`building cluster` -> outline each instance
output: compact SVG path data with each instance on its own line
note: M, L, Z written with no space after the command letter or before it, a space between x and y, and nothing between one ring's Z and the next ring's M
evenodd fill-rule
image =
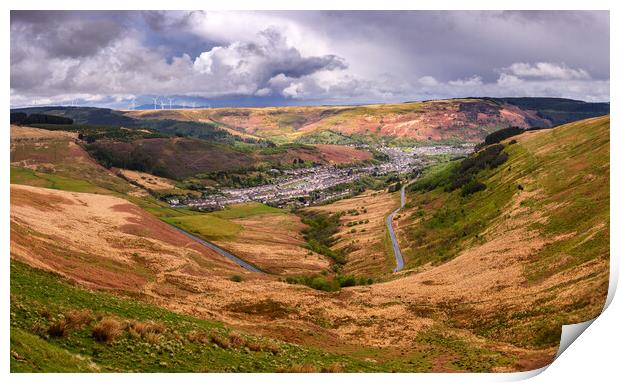
M380 176L390 174L409 174L425 165L429 155L438 154L451 154L458 155L469 151L460 146L435 146L437 147L417 148L408 150L392 147L381 147L377 149L389 157L388 161L375 165L360 167L349 167L345 168L328 165L282 171L278 177L271 183L259 186L243 188L222 188L221 193L187 200L172 199L168 201L172 207L184 206L201 210L214 210L223 208L227 205L251 202L258 202L278 207L291 206L299 207L320 204L345 197L353 193L349 188L339 188L335 186L352 183L364 176Z

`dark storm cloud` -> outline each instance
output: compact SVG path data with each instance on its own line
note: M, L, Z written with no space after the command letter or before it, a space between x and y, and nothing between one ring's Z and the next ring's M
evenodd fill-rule
M12 43L25 45L17 48L28 49L37 48L46 52L49 57L65 57L76 58L95 54L121 36L125 28L125 15L121 13L111 13L105 12L97 13L87 12L39 11L11 11L11 20Z
M198 97L244 97L265 100L289 99L298 102L384 102L417 99L488 95L493 96L555 96L597 100L609 100L609 12L569 11L513 11L509 12L447 11L328 11L219 12L201 11L186 12L178 11L11 11L11 104L30 103L36 98L55 103L76 97L92 104L104 100L125 100L141 94L174 94Z

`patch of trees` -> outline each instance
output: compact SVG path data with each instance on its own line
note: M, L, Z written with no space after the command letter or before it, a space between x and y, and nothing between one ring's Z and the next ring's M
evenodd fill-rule
M305 246L308 249L315 252L332 258L336 264L342 265L347 262L344 253L340 250L332 250L330 247L334 244L335 240L334 236L337 232L340 225L340 221L341 213L330 214L317 212L307 212L299 211L298 213L301 217L302 222L309 226L302 230L302 234L307 242Z
M25 113L18 112L16 113L10 113L10 124L17 125L21 125L27 118L27 114Z
M305 285L314 289L328 292L337 291L342 288L363 285L370 285L374 282L372 278L358 277L351 275L337 275L333 278L329 278L324 274L317 274L301 276L293 276L285 278L284 281L291 284L300 284Z
M484 142L481 146L487 146L498 143L508 138L522 134L525 130L518 127L511 127L503 129L494 132L487 135Z
M155 158L144 152L138 147L126 151L118 150L109 150L105 145L93 144L87 144L86 149L90 155L98 161L102 165L108 168L114 167L139 171L144 172L163 177L172 178L166 168L160 164Z
M220 171L202 174L198 177L205 179L213 180L223 187L236 188L242 188L259 186L267 184L271 182L273 178L269 173L258 171L254 172L250 170L246 171Z
M79 133L78 134L78 139L86 141L88 143L92 143L98 140L105 139L112 139L118 141L129 142L137 139L148 138L164 138L169 137L160 133L143 129L134 129L114 126L92 125L73 124L69 125L61 124L33 124L30 126L48 130L59 130Z
M483 170L495 168L507 161L508 155L503 151L504 147L502 144L494 144L484 148L462 160L459 165L450 177L449 184L445 187L446 191L452 191L461 188L461 195L466 196L486 189L486 185L476 180L477 174Z
M69 125L73 124L73 119L59 116L38 113L34 113L29 115L21 112L11 113L10 120L12 124L24 125L41 124L48 124Z
M492 144L472 154L458 162L453 162L443 165L444 168L429 173L411 186L411 190L416 191L430 191L442 186L447 193L459 189L462 196L467 196L486 189L486 185L477 179L478 174L483 170L496 168L508 160L508 155L504 151L504 146L501 144Z

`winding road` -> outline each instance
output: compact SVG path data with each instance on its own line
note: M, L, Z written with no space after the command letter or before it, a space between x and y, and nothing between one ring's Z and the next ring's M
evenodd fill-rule
M194 240L223 256L229 259L238 265L247 270L253 272L264 273L263 271L227 251L212 243L194 235L188 232L173 225L169 225L173 228L188 237Z
M401 253L399 245L393 227L393 217L404 207L405 203L405 187L408 185L402 185L400 192L401 202L400 206L387 217L386 221L388 229L392 244L394 255L396 259L396 266L393 271L394 273L398 272L402 270L404 266L404 259Z
M227 258L243 268L251 272L264 273L263 271L218 246L173 225L170 225L172 228L208 248ZM396 261L396 266L393 271L395 273L401 271L404 266L404 259L401 253L399 245L393 227L393 217L405 206L405 189L407 185L403 185L400 191L401 205L387 217L386 222L391 241L394 254Z

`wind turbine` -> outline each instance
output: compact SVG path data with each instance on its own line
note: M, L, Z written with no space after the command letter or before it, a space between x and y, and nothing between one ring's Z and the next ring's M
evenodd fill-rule
M161 100L160 101L160 105L162 110L166 108L164 108L164 103L163 99Z
M169 104L169 109L172 109L172 104L174 100L175 99L168 98Z
M131 108L129 109L134 110L135 110L135 98L132 98L131 103Z
M154 97L155 98L152 98L155 111L157 109L157 105L158 97Z

